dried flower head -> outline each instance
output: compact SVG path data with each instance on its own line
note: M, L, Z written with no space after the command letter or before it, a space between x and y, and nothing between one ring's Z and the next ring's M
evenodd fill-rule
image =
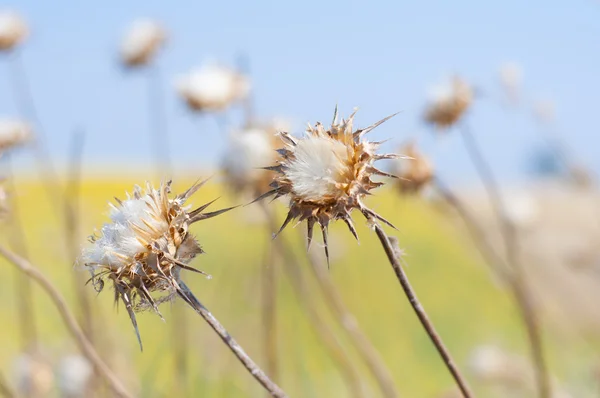
M503 385L514 388L522 388L531 385L532 379L532 370L525 360L520 356L506 352L497 346L491 345L483 345L476 348L471 355L470 362L470 368L475 377L485 382Z
M226 179L227 185L235 192L241 194L247 193L253 196L259 195L267 190L274 176L272 171L264 169L264 166L272 164L276 161L276 149L281 143L277 133L288 130L277 121L268 124L253 126L240 131L235 131L230 135L228 145L222 161L222 166Z
M321 227L327 258L329 258L327 243L327 229L330 221L340 219L344 221L356 239L359 239L351 218L351 211L358 208L368 220L380 220L393 227L389 222L363 204L362 200L373 189L384 184L371 179L374 175L395 177L376 168L374 164L377 160L398 158L396 154L376 154L380 143L363 140L364 135L395 115L388 117L366 128L353 131L353 121L356 111L346 120L338 121L336 109L332 123L328 130L318 122L314 127L309 125L304 138L295 138L287 133L280 133L286 147L277 151L281 156L277 165L267 168L278 173L271 185L274 188L256 200L271 196L280 197L286 195L290 198L288 215L278 233L282 231L291 220L307 221L308 230L307 239L310 246L314 224L318 223Z
M54 377L51 366L45 358L38 354L33 354L23 353L17 357L13 365L17 388L19 396L34 397L41 397L49 395L53 387Z
M186 102L189 107L195 111L222 111L234 102L244 99L249 93L250 85L247 77L236 71L220 66L210 65L196 70L192 71L178 80L176 84L176 88L179 94Z
M27 123L17 120L5 119L0 121L0 154L14 147L22 145L30 140L33 136L31 127Z
M146 19L141 19L133 22L129 29L126 33L121 44L120 51L122 60L125 65L131 67L142 66L150 63L158 51L164 44L166 40L166 33L162 25L155 21Z
M197 183L183 193L169 199L170 181L156 189L148 182L144 191L137 185L131 195L127 194L127 199L123 201L117 200L117 205L111 205L111 222L104 225L100 235L89 238L94 245L84 250L77 262L90 270L92 276L91 280L98 291L102 290L105 279L112 280L115 291L115 300L121 299L126 307L141 345L141 341L134 312L146 309L153 309L162 318L158 309L158 305L173 298L176 293L182 296L180 273L182 269L205 274L188 265L195 256L203 252L195 237L189 233L189 226L198 221L210 218L229 210L224 209L208 213L202 213L213 201L190 211L190 207L185 205L186 200L204 184ZM160 294L156 298L151 295L155 292Z
M28 36L28 28L24 20L16 13L12 11L5 11L0 11L0 51L9 51L21 43Z
M92 366L86 358L80 355L70 355L61 359L57 371L57 383L62 397L67 398L85 397L89 389L93 374L94 374Z
M3 220L8 215L10 211L9 200L9 196L5 187L3 184L5 180L4 178L0 177L0 220Z
M418 150L414 142L409 142L402 147L399 152L403 157L403 159L396 161L395 175L398 176L398 186L401 192L410 194L418 192L430 182L434 176L434 169L432 164L429 159Z
M432 99L425 112L425 120L440 128L446 128L451 126L456 123L470 106L473 99L473 88L459 77L454 77L448 85L441 86L434 91Z

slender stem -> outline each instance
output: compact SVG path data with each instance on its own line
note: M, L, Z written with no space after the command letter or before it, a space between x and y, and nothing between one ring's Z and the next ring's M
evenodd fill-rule
M0 396L2 396L6 398L14 398L17 396L16 395L10 386L2 373L0 373Z
M62 317L65 324L81 350L83 354L94 366L109 385L116 396L124 398L130 398L134 396L126 390L122 383L108 366L105 364L83 332L75 317L68 307L64 298L49 280L35 267L26 260L20 257L4 247L0 245L0 255L16 266L26 275L38 284L43 289L53 302Z
M313 253L308 253L308 257L313 274L318 282L319 289L322 293L326 303L340 324L347 332L359 354L375 378L381 391L383 396L389 398L397 397L399 395L397 391L392 377L379 353L359 326L354 316L346 306L340 293L324 265L320 264Z
M284 270L289 281L298 299L300 305L302 305L310 321L310 325L313 329L329 352L331 357L337 365L351 395L357 398L364 397L360 374L333 332L327 325L321 316L314 301L314 295L308 291L305 280L301 271L302 267L296 256L291 251L284 240L283 236L278 236L274 241L275 248L279 251L283 258ZM263 202L260 202L267 218L269 227L272 232L278 229L274 214Z
M462 393L463 397L468 398L473 397L466 381L460 373L455 364L449 352L429 319L425 310L419 301L402 267L389 238L382 228L375 220L371 220L376 233L403 289L412 307L424 328L453 377Z
M13 51L10 55L9 65L11 69L10 78L13 88L13 93L19 112L26 122L31 123L34 127L36 137L34 145L36 162L39 174L45 189L50 200L56 209L60 209L62 204L60 200L61 190L59 185L57 173L52 162L46 146L46 139L34 101L28 76L19 51Z
M21 273L17 273L15 276L17 311L18 322L24 350L37 350L38 346L37 342L38 338L36 316L34 305L34 297L30 279ZM17 195L14 182L14 177L12 171L12 159L10 154L8 154L6 173L7 183L10 194L10 209L9 218L11 222L12 233L8 234L9 244L11 248L26 258L28 257L28 251L25 233L19 210L19 202L16 197Z
M267 371L273 379L278 380L279 367L278 360L278 347L277 302L277 277L273 251L271 245L269 245L263 264L262 275L262 290L263 341L267 366Z
M181 289L182 290L178 290L179 295L202 317L219 336L222 340L230 349L243 365L262 386L274 397L279 398L283 398L287 397L286 393L266 375L235 340L231 336L223 326L201 302L194 296L186 285L182 281L178 281Z
M533 303L533 299L524 274L524 268L518 255L518 247L517 234L513 225L506 215L506 212L500 191L490 166L483 156L475 137L467 126L463 124L461 130L465 146L478 172L488 194L495 214L500 224L505 246L506 258L512 268L511 285L523 321L525 325L530 347L532 359L535 368L536 382L539 398L549 398L551 394L551 385L544 354L540 324Z
M172 172L171 167L172 167L170 155L166 116L164 91L162 85L162 77L159 67L154 64L148 65L148 79L149 123L150 141L154 155L153 160L157 178L170 178Z

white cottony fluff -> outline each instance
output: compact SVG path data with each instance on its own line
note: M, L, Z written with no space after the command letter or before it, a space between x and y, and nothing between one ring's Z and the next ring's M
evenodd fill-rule
M141 19L133 22L133 23L125 35L121 44L121 55L126 62L133 63L142 63L147 61L163 43L165 39L165 32L161 25L153 20L145 19Z
M276 153L273 148L271 140L267 132L261 129L253 128L243 131L237 131L231 134L229 140L223 162L223 167L226 173L232 178L237 181L252 180L256 174L260 174L260 168L271 165Z
M232 102L245 98L249 90L249 84L246 78L232 70L222 67L214 65L209 65L202 68L195 70L180 78L176 83L176 87L179 93L195 107L199 109L220 110L226 107Z
M82 398L86 396L88 386L93 374L93 369L90 363L83 357L79 355L71 355L63 358L58 366L57 375L57 380L59 388L63 397L70 398Z
M25 39L28 33L28 29L24 20L16 13L12 11L4 11L0 11L0 49L11 49Z
M327 196L337 197L342 192L337 185L342 182L343 176L347 174L349 165L347 161L348 153L347 147L342 143L327 137L316 137L309 135L304 140L299 140L294 149L295 158L286 163L286 176L291 181L293 193L303 200L310 201L318 201Z
M154 196L158 196L160 192L148 187L143 195L140 188L136 186L135 195L131 196L127 194L128 199L122 202L122 205L118 207L110 204L111 208L110 216L112 223L104 224L101 231L103 235L96 240L94 245L84 250L81 260L84 264L107 264L116 268L123 265L122 258L131 258L138 253L144 252L148 250L138 239L138 234L133 227L134 226L157 238L167 232L168 224L160 215L160 210L156 208L156 204L150 195L152 189Z
M14 146L20 145L30 140L32 136L32 128L26 123L18 120L8 119L0 120L0 152Z

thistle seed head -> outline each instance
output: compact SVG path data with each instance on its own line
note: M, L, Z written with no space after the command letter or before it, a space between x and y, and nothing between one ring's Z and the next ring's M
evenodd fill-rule
M224 67L214 65L210 65L193 71L182 77L176 83L176 88L179 94L186 102L190 109L201 112L222 111L233 103L244 99L249 93L250 85L247 77L238 72Z
M280 127L280 123L274 122L268 124L260 125L255 125L240 131L235 131L230 135L228 145L222 161L222 167L226 180L227 185L237 194L249 194L255 197L268 190L274 175L272 171L263 169L264 167L273 164L277 158L275 150L280 144L279 133L285 130Z
M28 34L29 33L27 25L20 15L12 11L2 10L0 13L0 51L10 51L24 41Z
M162 25L155 21L147 19L141 19L133 22L124 37L121 43L120 50L122 61L126 66L131 67L143 66L151 62L159 50L166 42L167 35Z
M514 62L509 62L502 65L499 70L499 77L500 83L508 98L511 102L516 103L518 100L523 76L523 72L521 66Z
M453 125L462 117L473 101L473 88L459 77L454 77L449 85L440 87L436 90L432 99L425 112L425 120L441 129L449 127Z
M290 200L288 215L278 233L282 231L292 220L307 221L308 229L308 245L310 245L315 222L321 226L327 258L329 258L327 244L327 229L330 221L340 219L345 222L353 235L358 239L350 214L356 208L369 220L380 220L391 226L389 222L365 206L362 200L372 190L384 184L371 179L376 175L390 177L395 177L378 169L373 165L377 160L398 158L393 154L376 154L380 143L365 140L364 135L393 116L388 117L366 128L353 130L353 123L355 112L346 120L337 121L337 108L331 125L328 129L319 123L309 127L304 138L295 138L287 133L279 134L286 146L278 151L281 156L276 165L268 168L277 173L271 185L273 189L258 198L288 196Z
M17 120L9 119L0 120L0 154L15 147L20 146L31 140L33 135L31 127L27 123Z
M429 159L418 150L415 142L409 142L400 148L399 152L404 158L396 161L395 173L398 177L398 186L401 193L406 194L418 193L434 178L434 169L432 164Z
M190 225L198 221L210 218L229 210L225 209L209 213L203 212L212 202L191 210L189 206L185 206L185 201L204 184L199 182L181 194L169 199L170 181L156 189L148 182L144 191L136 185L132 195L127 194L127 199L111 205L110 217L112 222L103 225L100 236L91 237L92 246L83 251L77 262L90 270L92 276L90 280L99 292L103 289L105 279L112 281L115 291L115 301L122 300L128 312L141 345L141 341L137 327L134 311L152 309L159 315L158 304L170 300L180 289L180 271L187 270L205 274L188 265L195 256L203 252L198 242L189 231Z

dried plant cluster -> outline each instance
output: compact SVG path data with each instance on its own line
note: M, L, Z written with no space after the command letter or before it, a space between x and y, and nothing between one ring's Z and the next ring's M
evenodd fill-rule
M191 110L201 112L207 112L222 111L228 107L233 103L243 99L248 95L250 88L250 83L246 76L232 69L221 66L213 65L208 65L196 70L191 71L187 75L180 77L176 83L176 88L179 94Z
M152 309L159 315L158 305L173 298L180 290L180 275L181 269L205 274L188 265L195 256L203 252L195 237L189 233L189 228L194 222L210 218L230 209L225 209L209 213L202 213L212 202L192 210L184 204L203 184L195 184L185 192L170 199L170 181L156 189L147 183L144 191L136 185L132 195L127 194L127 199L123 201L117 200L117 205L111 205L111 223L104 224L100 236L91 237L92 246L84 250L78 261L92 273L91 281L99 292L103 289L105 279L112 281L115 291L115 300L122 300L130 316L139 338L134 311ZM152 297L154 292L159 292L158 298Z
M254 124L247 128L234 131L230 134L228 144L221 163L227 185L237 194L247 194L255 197L268 190L275 174L269 170L265 170L263 166L273 164L276 160L276 150L281 143L278 133L288 130L284 122L274 120L269 123L261 124Z
M20 15L12 11L8 11L0 11L0 51L9 51L16 47L25 40L29 32L27 25Z
M321 226L327 256L327 231L330 221L340 219L344 221L355 238L359 239L351 218L351 212L358 208L366 218L380 220L392 226L392 224L363 204L363 199L372 190L384 184L371 179L375 176L395 177L378 169L373 165L377 160L399 158L394 154L376 154L381 143L366 141L363 136L393 116L388 117L366 128L353 130L353 122L356 111L346 120L338 121L337 108L331 126L327 129L320 123L308 127L304 138L295 138L286 132L279 134L286 146L278 151L281 157L275 166L267 168L277 173L271 185L273 189L258 198L289 196L289 212L279 232L283 230L292 220L307 221L308 230L307 237L310 246L315 222Z
M122 61L127 67L137 67L149 64L154 58L162 46L165 44L167 36L165 29L158 22L146 19L141 19L134 22L126 33L121 44L120 52Z
M9 119L0 120L0 154L10 149L24 144L31 140L33 135L32 133L32 129L29 124L19 120Z
M473 100L473 90L471 86L459 77L454 77L449 85L440 88L435 92L431 102L428 106L425 112L425 120L439 128L447 128L455 124L460 119L470 106Z
M395 161L395 174L398 178L398 187L401 193L410 194L419 192L434 178L434 169L430 160L422 153L418 149L414 142L410 142L400 148L399 153L403 158L399 161Z

